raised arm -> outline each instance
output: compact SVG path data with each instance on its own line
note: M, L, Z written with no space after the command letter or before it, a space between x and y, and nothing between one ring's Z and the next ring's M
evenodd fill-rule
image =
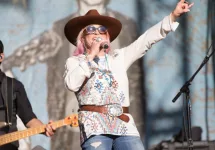
M170 15L165 17L164 18L163 20L149 29L143 34L134 42L130 45L126 47L121 49L120 52L123 56L124 54L124 62L126 69L128 69L132 63L143 56L152 46L152 45L165 38L169 32L174 31L175 31L179 23L175 22L178 17L187 12L191 10L189 9L193 6L193 2L192 4L189 4L183 0L181 0L176 6L176 7Z
M124 55L124 62L126 69L128 69L132 63L143 56L152 46L152 45L165 38L167 34L171 31L173 31L177 28L178 24L179 23L171 23L170 16L167 16L160 22L149 29L143 34L134 42L128 46L120 50L122 55Z

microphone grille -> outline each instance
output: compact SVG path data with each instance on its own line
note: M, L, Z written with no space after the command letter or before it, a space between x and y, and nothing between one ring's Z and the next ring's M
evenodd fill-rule
M109 47L108 44L104 44L103 48L106 49L110 48Z

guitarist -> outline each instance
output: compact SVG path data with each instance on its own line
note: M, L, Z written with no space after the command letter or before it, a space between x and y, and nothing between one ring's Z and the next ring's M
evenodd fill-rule
M16 122L17 118L16 117L17 114L19 116L24 124L27 128L37 127L38 126L43 125L43 123L38 119L37 118L32 109L31 105L29 101L24 87L22 83L16 79L12 79L8 77L0 70L0 100L0 135L6 134L12 132L17 131ZM17 140L16 142L11 143L1 146L0 145L0 150L18 150L19 145ZM56 128L51 125L52 121L51 120L47 126L46 124L46 131L44 134L49 137L53 135ZM4 58L4 47L2 42L0 40L0 65ZM7 90L10 88L11 86L11 90ZM12 95L10 100L10 95Z

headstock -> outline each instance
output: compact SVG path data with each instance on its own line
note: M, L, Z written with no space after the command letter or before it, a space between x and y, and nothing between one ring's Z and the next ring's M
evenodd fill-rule
M78 125L78 114L73 114L69 116L64 119L64 123L71 126L72 127L78 127L79 123Z

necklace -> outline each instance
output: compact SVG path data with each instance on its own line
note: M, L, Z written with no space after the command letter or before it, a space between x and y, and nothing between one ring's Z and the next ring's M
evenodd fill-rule
M98 65L98 70L101 74L99 78L105 77L104 78L108 83L111 88L114 78L113 80L113 76L109 68L108 59L107 60L107 55L105 54L104 58L99 57L101 58L99 59L98 57L95 61Z

